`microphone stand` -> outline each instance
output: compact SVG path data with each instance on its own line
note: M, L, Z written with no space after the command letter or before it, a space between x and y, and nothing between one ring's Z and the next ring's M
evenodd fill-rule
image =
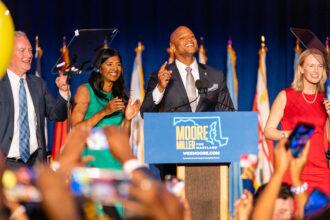
M70 131L70 126L71 128L70 123L71 119L70 115L71 101L71 82L72 74L68 74L67 77L67 84L68 88L67 95L68 98L67 103L67 133L71 132Z
M219 104L225 107L230 109L232 111L238 111L235 108L220 102L216 101L212 99L207 95L209 83L207 79L205 78L204 78L200 80L196 80L196 87L198 90L199 95L204 94L206 99L216 104L218 109L219 109L218 104Z
M193 100L187 103L182 104L173 108L172 108L170 112L174 112L179 108L189 104L189 105L193 102L197 100L200 96L200 92L197 97Z

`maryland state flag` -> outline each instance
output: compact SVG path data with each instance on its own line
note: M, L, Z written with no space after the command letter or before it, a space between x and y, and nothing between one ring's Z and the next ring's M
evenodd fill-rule
M175 58L175 56L173 50L171 48L167 48L167 51L169 54L168 64L170 64L174 62Z
M67 120L63 121L65 122L55 122L54 134L53 138L52 153L52 158L53 160L57 160L60 152L61 147L64 145L65 140L67 136ZM70 66L69 53L69 51L67 47L66 48L66 43L65 36L63 40L63 45L61 49L60 50L62 53L62 59L64 64L62 67L61 71L63 74L66 70L66 68Z
M294 49L295 53L294 51L294 57L293 72L293 79L294 77L297 65L298 60L300 55L302 51L302 50L299 45L299 41L297 38L296 43L296 47Z
M137 98L142 102L145 94L144 87L144 81L142 65L142 52L144 49L144 47L140 41L138 43L138 47L135 49L136 55L133 66L133 70L131 78L130 92L130 96L132 99L133 104ZM137 158L144 163L144 157L143 159L144 151L144 122L139 112L131 121L131 133L130 140L132 148L132 151Z
M206 64L207 60L206 53L204 46L204 38L202 37L201 36L200 41L199 54L198 59L199 57L199 63Z
M267 49L265 46L265 39L263 35L261 38L262 41L261 48L259 51L259 67L258 72L257 85L253 107L253 111L258 111L258 147L259 151L258 160L258 165L256 170L255 183L255 188L257 188L262 184L268 182L273 172L273 142L265 139L264 133L264 129L270 112L268 91L267 87L266 68L266 55Z

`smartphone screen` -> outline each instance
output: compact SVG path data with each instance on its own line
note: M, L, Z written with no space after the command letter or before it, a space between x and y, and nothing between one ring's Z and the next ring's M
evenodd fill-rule
M286 143L286 149L291 149L292 155L292 156L296 158L300 156L302 151L313 132L314 131L314 127L315 126L306 124L300 123L297 124L297 125L290 135L287 142Z
M83 196L102 203L106 205L112 205L116 202L128 197L128 189L130 182L122 171L106 169L92 168L80 167L82 168L76 168L72 170L71 179L71 190L74 195L79 196Z
M8 201L12 201L33 202L41 202L41 195L36 185L36 172L31 168L23 167L14 171L10 170L5 171L2 177L3 191L5 196Z
M109 148L107 138L105 134L104 133L103 129L97 128L92 128L90 131L90 135L87 139L87 148L91 150L109 150Z
M327 206L329 202L329 196L328 196L319 190L318 189L314 189L310 195L305 205L304 210L304 214L307 216L317 213Z

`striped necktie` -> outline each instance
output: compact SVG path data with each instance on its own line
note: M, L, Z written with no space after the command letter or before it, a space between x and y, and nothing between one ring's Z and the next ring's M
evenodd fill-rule
M19 119L18 117L19 123L19 151L21 159L26 163L28 160L30 156L30 150L29 143L30 135L28 117L28 110L26 92L24 85L24 79L22 78L20 79L19 96Z

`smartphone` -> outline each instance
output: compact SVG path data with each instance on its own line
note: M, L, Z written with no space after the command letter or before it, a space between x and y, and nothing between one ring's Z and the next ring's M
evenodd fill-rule
M98 201L105 205L112 205L116 202L128 198L128 188L131 182L126 176L123 171L119 170L115 170L95 168L80 167L72 170L71 177L71 185L70 187L73 194L77 196L82 196L90 199L94 201Z
M309 216L318 213L328 206L329 200L330 199L329 196L317 189L314 189L310 195L304 207L304 212L305 216Z
M87 148L91 150L109 150L109 147L107 138L102 128L93 128L90 130L90 134L86 141L87 143Z
M6 170L3 175L2 178L3 189L4 195L8 201L33 202L41 202L41 195L36 185L36 180L37 176L35 172L32 168L23 167L14 171L12 170Z
M292 156L296 158L300 156L302 151L304 148L311 135L312 135L314 130L314 126L312 125L300 123L297 124L297 125L290 135L285 145L287 150L291 148Z

